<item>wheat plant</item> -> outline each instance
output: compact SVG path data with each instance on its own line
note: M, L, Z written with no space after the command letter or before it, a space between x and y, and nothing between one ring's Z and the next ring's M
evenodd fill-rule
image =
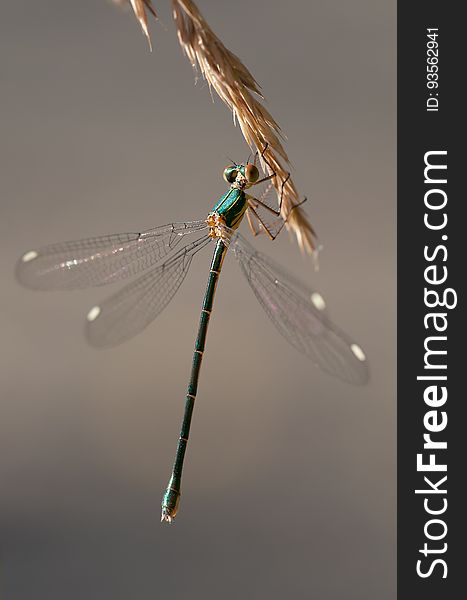
M173 16L180 44L195 70L199 70L209 85L232 111L234 119L238 123L245 140L252 150L265 155L262 163L263 169L269 173L274 172L276 176L273 181L279 198L283 182L287 179L282 194L282 215L290 232L294 233L301 250L311 254L316 250L316 235L304 212L298 205L302 201L291 176L287 180L290 162L282 142L283 137L280 127L261 101L264 100L260 86L247 68L238 57L227 48L213 31L193 0L171 0ZM151 0L113 0L120 5L130 3L151 48L151 39L148 27L147 13L157 16Z

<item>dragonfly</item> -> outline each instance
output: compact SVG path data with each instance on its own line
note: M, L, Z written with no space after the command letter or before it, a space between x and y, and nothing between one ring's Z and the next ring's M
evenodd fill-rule
M121 290L89 310L85 323L85 335L91 346L110 347L121 343L145 329L169 303L184 280L195 255L208 245L215 244L202 306L175 460L168 485L163 495L161 521L172 522L177 514L180 501L183 465L188 442L208 327L212 314L214 298L223 262L228 251L233 252L248 283L260 304L281 335L297 350L326 372L352 384L366 384L369 372L366 356L362 348L330 320L323 297L253 247L237 230L245 215L254 235L264 233L274 240L286 222L281 213L283 192L286 181L282 181L279 207L274 210L269 199L276 189L273 183L274 173L261 178L255 157L254 162L232 163L224 169L223 177L230 186L204 220L173 223L138 233L115 234L50 245L26 252L17 262L16 277L23 286L38 290L69 290L109 284L121 280L132 278ZM251 188L260 184L263 193L250 195Z

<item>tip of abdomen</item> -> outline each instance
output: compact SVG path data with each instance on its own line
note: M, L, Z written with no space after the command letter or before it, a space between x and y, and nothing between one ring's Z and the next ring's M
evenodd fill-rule
M161 523L163 521L170 523L172 523L176 516L178 511L180 499L180 491L170 486L170 483L165 492L162 501Z

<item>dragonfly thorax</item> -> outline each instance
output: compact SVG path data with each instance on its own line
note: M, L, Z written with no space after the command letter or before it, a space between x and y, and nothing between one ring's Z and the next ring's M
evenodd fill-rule
M216 212L210 212L206 219L206 222L209 228L209 236L212 238L217 238L224 239L226 231L225 229L226 223L224 218Z
M216 227L222 226L226 226L232 229L236 229L239 225L245 214L248 204L248 200L245 192L237 187L231 186L229 190L223 195L213 209L208 218L212 221L213 225L208 222L209 227L214 227L212 237L223 237L218 235Z

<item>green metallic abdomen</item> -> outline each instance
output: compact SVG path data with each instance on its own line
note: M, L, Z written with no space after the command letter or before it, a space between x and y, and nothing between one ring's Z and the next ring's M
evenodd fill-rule
M221 198L213 210L219 215L223 217L227 226L235 230L239 225L243 217L248 206L247 198L243 191L235 188L231 188Z

